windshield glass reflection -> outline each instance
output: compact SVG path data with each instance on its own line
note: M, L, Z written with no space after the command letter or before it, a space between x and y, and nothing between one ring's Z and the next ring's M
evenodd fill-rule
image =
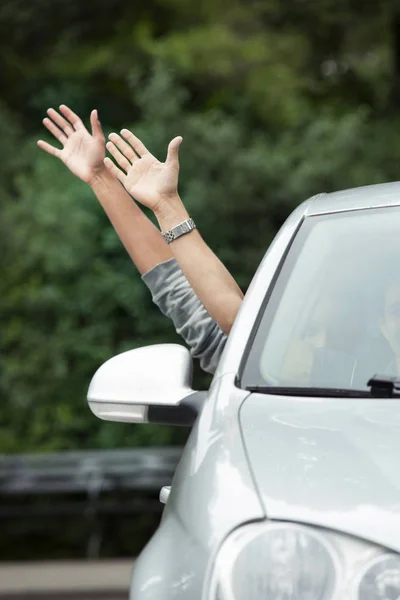
M307 218L290 251L266 309L249 358L253 362L251 381L247 378L246 385L258 385L366 389L368 380L375 374L400 375L400 238L399 234L400 210L392 209L369 210Z

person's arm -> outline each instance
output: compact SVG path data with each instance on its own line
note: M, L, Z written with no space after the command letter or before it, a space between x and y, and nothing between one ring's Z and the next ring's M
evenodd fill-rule
M119 182L107 172L93 179L91 186L132 260L142 275L142 279L151 292L153 301L165 316L171 319L177 332L189 346L192 357L198 359L203 370L214 374L227 339L226 335L206 310L193 290L156 226L151 222L139 207L135 204Z
M153 224L129 195L124 188L108 171L104 165L105 149L105 138L98 118L97 111L92 111L90 119L92 130L92 134L88 131L80 118L65 105L60 105L60 113L52 109L48 109L48 117L43 120L44 125L62 145L61 149L55 147L42 140L38 141L39 147L62 161L76 177L90 185L110 220L132 260L142 275L159 263L169 259L174 255L165 243L157 227Z
M214 373L225 345L227 337L205 309L190 285L157 228L134 202L117 180L113 177L108 172L94 179L91 186L132 260L142 275L142 279L151 292L153 301L165 316L171 319L177 332L189 346L192 357L198 359L203 370L210 373Z
M181 335L189 346L192 356L199 359L201 367L209 373L214 373L227 340L227 336L210 316L187 281L175 258L173 258L158 265L141 277L150 290L154 302L164 314L173 321L177 333Z
M188 233L171 242L170 247L182 270L197 295L202 301L210 315L216 320L223 331L228 334L232 326L243 299L243 294L233 278L225 267L204 241L197 229ZM178 194L164 201L156 208L155 213L162 231L167 231L176 225L189 218L189 215Z
M91 183L91 187L108 217L132 261L142 275L152 269L157 265L172 258L173 254L163 238L159 230L150 220L128 194L120 183L106 171L94 179Z
M123 137L112 133L112 144L106 145L121 168L119 168L107 157L104 162L110 173L120 180L126 189L137 201L153 210L163 231L166 231L188 218L188 214L178 194L177 188L179 169L178 151L182 138L178 137L170 142L166 162L162 163L155 158L131 131L124 129L121 133ZM188 281L207 311L225 333L229 333L244 296L232 276L204 241L198 231L195 230L170 243L170 247Z
M92 111L90 119L93 133L90 134L79 117L65 105L61 105L59 113L53 109L48 110L49 117L44 119L44 125L62 145L62 150L41 140L38 143L39 147L64 162L71 172L91 187L111 222L115 230L152 294L153 300L163 313L173 321L176 330L190 347L193 356L199 358L204 371L214 372L220 355L225 344L224 335L202 305L174 260L170 249L155 226L132 199L121 184L109 173L103 162L105 154L105 140L96 110Z

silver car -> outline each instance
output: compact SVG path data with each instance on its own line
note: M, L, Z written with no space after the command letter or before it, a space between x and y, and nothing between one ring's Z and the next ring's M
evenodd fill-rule
M92 379L87 397L92 412L103 420L151 422L193 426L171 486L162 490L161 499L166 503L160 526L133 566L131 600L387 600L400 599L400 309L400 184L393 183L316 196L298 207L287 220L267 252L249 288L208 391L199 393L191 388L191 360L188 349L171 343L127 351L103 364Z

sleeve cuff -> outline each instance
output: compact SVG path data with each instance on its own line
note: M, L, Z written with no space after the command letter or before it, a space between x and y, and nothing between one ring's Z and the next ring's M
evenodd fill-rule
M175 258L171 258L154 266L154 267L142 275L142 279L152 293L154 293L165 281L169 277L181 271L178 263Z

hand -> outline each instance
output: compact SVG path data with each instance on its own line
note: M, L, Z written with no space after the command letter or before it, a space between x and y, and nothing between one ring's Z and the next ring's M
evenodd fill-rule
M179 168L178 150L183 137L176 137L169 143L166 161L162 163L155 158L135 135L127 129L123 129L121 133L122 137L114 133L110 134L109 139L112 140L105 145L121 168L117 167L109 158L104 158L104 164L113 176L119 179L127 191L140 203L156 212L159 205L177 195Z
M72 173L89 185L97 175L104 170L105 139L96 110L92 111L90 118L92 130L91 135L80 118L65 105L60 105L60 114L52 108L47 110L49 117L42 120L45 126L62 145L62 149L57 148L42 140L37 141L38 146L50 154L57 157L69 168Z

